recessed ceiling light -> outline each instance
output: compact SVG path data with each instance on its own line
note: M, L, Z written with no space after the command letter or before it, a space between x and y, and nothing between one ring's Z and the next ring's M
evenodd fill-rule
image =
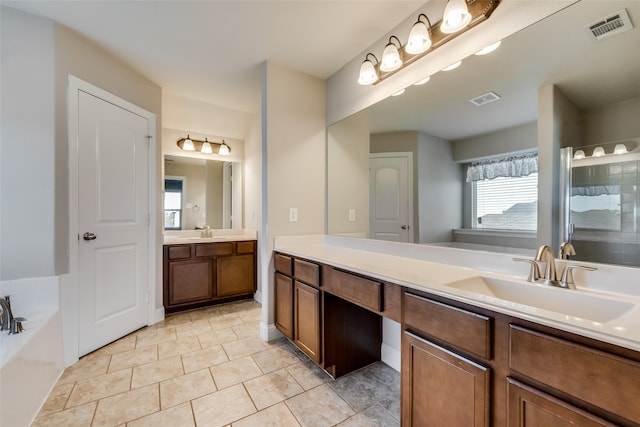
M404 87L403 89L400 90L392 94L391 96L397 96L402 95L405 91Z
M502 41L498 41L498 42L492 44L481 49L477 52L476 51L475 55L485 55L490 53L494 51L500 46L501 42Z
M449 71L457 68L461 65L462 61L458 61L458 62L452 64L442 69L442 71Z
M417 86L425 84L430 81L431 76L428 76L420 80L413 84Z

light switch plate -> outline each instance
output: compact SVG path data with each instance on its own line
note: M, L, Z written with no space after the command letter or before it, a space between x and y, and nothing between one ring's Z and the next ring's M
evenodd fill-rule
M289 221L292 222L297 222L298 218L298 212L297 208L290 208L289 211Z
M356 211L354 208L350 208L348 212L348 221L352 222L356 221Z

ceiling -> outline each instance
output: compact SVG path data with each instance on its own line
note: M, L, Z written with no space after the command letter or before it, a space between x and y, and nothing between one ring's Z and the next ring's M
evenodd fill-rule
M372 1L362 0L340 1L323 0L253 1L236 0L232 1L123 0L119 1L0 0L0 4L54 20L82 34L163 88L163 92L239 111L257 112L260 105L260 63L269 60L325 80L418 9L426 1Z
M386 99L368 109L372 133L409 130L418 130L446 140L457 140L535 121L538 114L538 88L554 83L578 108L585 109L640 97L640 0L582 0L505 39L499 49L487 56L472 56L464 60L460 67L452 71L436 73L426 85L410 86L403 95ZM583 27L625 7L635 28L630 31L599 41L590 39ZM491 91L501 96L501 100L479 107L474 106L468 100Z

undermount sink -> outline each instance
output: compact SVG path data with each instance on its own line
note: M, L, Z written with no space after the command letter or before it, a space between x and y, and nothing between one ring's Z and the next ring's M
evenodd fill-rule
M538 309L545 310L572 317L601 323L605 323L623 315L635 307L633 303L606 298L594 295L589 295L577 290L564 289L526 282L516 282L481 276L477 276L450 283L445 286L477 294L482 300L508 306L526 312L534 312Z

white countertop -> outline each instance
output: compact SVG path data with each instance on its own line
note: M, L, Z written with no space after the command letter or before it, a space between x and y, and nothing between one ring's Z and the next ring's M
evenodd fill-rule
M203 231L197 230L165 231L163 235L163 244L166 245L181 244L204 243L235 241L257 240L257 234L256 230L242 229L235 230L217 229L211 229L211 237L201 237Z
M424 291L505 314L510 315L635 350L640 352L640 294L625 292L632 287L640 287L640 270L595 264L588 265L599 266L599 282L603 281L602 276L608 277L609 288L593 286L581 286L587 276L596 272L576 273L577 290L558 288L526 282L528 264L513 262L510 254L490 254L485 252L423 245L411 245L362 239L320 235L275 237L274 250L341 268L381 280ZM534 287L544 287L545 296L560 301L571 300L571 294L576 295L575 299L597 297L607 302L637 305L611 320L598 322L561 313L561 309L552 311L531 305L496 298L449 286L449 284L478 276L498 279ZM560 272L564 261L556 261Z

